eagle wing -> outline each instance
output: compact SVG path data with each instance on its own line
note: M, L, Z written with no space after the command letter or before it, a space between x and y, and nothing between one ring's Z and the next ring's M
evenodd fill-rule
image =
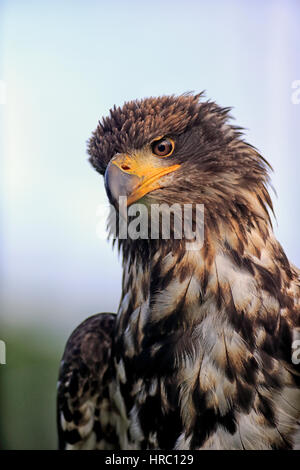
M113 428L110 424L110 418L112 414L111 406L108 397L108 388L111 380L112 366L113 335L116 315L108 313L102 313L91 316L78 326L71 335L67 343L60 366L57 399L57 423L60 449L111 449L118 448L117 438Z

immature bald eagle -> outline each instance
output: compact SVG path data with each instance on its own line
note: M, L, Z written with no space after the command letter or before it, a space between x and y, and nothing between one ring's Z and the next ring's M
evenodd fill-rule
M129 205L140 200L148 207L155 203L179 204L190 203L205 204L204 245L197 251L186 250L186 239L119 239L119 245L123 258L123 279L121 300L117 315L104 313L87 318L73 333L67 343L60 370L58 394L58 429L61 449L291 449L299 446L300 392L299 368L293 359L293 347L300 325L300 294L299 271L290 264L273 233L269 214L272 204L267 188L269 166L256 150L242 139L240 129L230 124L228 111L198 96L166 96L129 102L121 108L112 108L109 116L101 121L89 141L90 162L105 178L106 190L111 203L118 207L118 196L127 196Z

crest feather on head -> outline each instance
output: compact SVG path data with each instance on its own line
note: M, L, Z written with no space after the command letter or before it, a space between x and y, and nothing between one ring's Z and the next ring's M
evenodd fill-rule
M183 133L190 128L213 117L214 127L223 125L231 108L221 108L211 101L200 102L203 92L195 95L188 93L178 96L173 95L169 96L153 97L127 102L121 107L114 106L110 111L110 115L101 120L88 143L88 151L92 165L103 175L107 165L114 154L125 152L131 149L138 149L159 136L171 135L175 136Z

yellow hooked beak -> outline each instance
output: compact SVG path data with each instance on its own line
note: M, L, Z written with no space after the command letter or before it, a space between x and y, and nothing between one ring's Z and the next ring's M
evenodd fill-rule
M135 202L148 193L162 187L159 181L161 177L177 170L181 166L177 164L168 167L163 160L150 154L138 155L129 156L125 154L117 154L109 163L105 173L105 185L107 193L112 204L117 204L120 196L127 196L127 206Z

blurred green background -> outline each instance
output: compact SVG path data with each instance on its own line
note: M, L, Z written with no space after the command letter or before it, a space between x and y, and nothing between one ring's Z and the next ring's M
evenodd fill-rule
M12 329L1 324L1 336L5 342L7 351L6 358L6 365L0 365L0 449L55 449L57 445L55 415L56 385L58 370L58 365L61 358L65 340L52 333L48 334L46 330L36 329L16 328Z
M6 96L0 96L0 338L6 343L7 365L0 365L0 449L56 449L55 412L56 384L60 359L69 334L86 317L100 311L116 311L120 296L121 270L117 255L99 234L105 226L104 218L99 219L99 206L107 203L102 179L87 162L86 142L101 116L106 115L111 107L124 101L148 96L206 90L206 95L222 106L232 106L236 124L246 128L246 137L269 161L275 169L272 180L279 196L273 200L278 222L275 226L276 234L291 261L300 267L299 220L300 189L299 180L300 169L299 148L300 106L292 102L293 84L300 79L299 45L300 41L300 0L151 0L48 0L0 0L0 92L5 84Z

